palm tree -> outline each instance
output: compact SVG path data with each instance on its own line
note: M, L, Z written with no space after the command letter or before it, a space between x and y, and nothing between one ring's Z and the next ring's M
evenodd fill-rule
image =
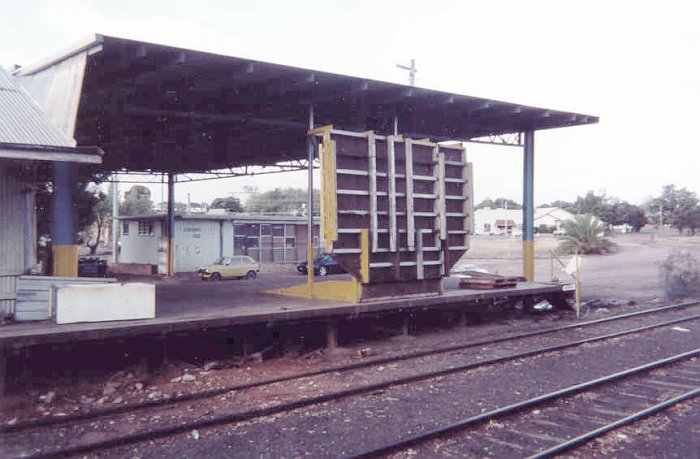
M572 254L576 252L583 254L598 254L612 252L617 245L604 237L605 225L599 220L591 215L584 214L576 216L573 220L568 220L564 222L562 226L566 233L561 237L561 241L557 249L558 252L566 254Z

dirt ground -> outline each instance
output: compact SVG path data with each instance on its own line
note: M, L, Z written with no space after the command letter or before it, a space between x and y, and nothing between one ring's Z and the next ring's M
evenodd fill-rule
M636 301L648 301L661 300L665 295L665 290L659 274L659 267L675 250L686 251L700 261L700 236L689 237L672 235L656 236L651 232L634 233L613 235L610 239L617 244L617 250L613 254L581 256L580 271L583 299L606 298L628 299ZM516 239L489 237L474 237L472 241L472 246L465 256L463 260L487 269L491 272L507 275L516 275L522 273L521 241ZM554 236L545 234L536 236L535 245L535 261L536 281L549 281L553 275L564 282L571 279L556 261L552 262L550 256L550 250L554 250L558 243ZM567 264L571 256L561 256L562 261Z

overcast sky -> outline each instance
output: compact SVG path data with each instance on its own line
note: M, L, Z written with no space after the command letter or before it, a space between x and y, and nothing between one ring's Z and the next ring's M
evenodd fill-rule
M548 1L286 1L180 1L0 0L0 65L29 64L91 34L99 33L395 82L407 83L408 74L395 66L416 59L418 70L416 86L598 116L598 125L537 132L535 143L535 203L560 199L571 200L591 189L639 204L670 182L700 193L699 131L700 127L700 6L695 2L596 1L576 2ZM507 197L522 202L522 150L517 148L469 146L474 165L476 202L486 197ZM290 177L271 176L181 185L176 192L180 201L190 192L194 201L214 199L252 184L263 190L282 185L306 187L303 174ZM160 186L153 198L160 199Z

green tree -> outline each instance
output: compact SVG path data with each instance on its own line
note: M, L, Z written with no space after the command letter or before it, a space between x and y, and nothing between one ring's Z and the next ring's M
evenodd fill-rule
M605 225L599 220L590 215L585 215L577 215L574 219L563 222L562 227L567 233L561 237L561 241L557 249L559 253L572 254L576 252L582 254L598 254L612 252L617 245L604 237Z
M538 206L539 208L552 207L560 208L564 210L568 211L572 213L576 213L576 207L574 203L566 201L561 200L557 200L550 203Z
M700 206L695 206L694 208L686 212L679 216L678 221L679 226L689 229L691 235L695 235L697 230L700 229Z
M92 217L90 222L85 228L86 237L85 238L86 245L90 250L90 255L94 255L101 240L102 235L104 231L112 221L112 205L111 192L108 194L104 193L99 187L88 187L87 192L91 194L91 203Z
M578 196L576 200L573 204L575 209L575 213L581 215L586 214L593 215L606 222L609 223L612 218L611 211L611 207L614 203L614 199L609 197L604 193L600 195L596 195L593 191L588 191L584 197Z
M210 208L215 209L224 209L229 212L242 212L244 209L242 204L240 200L236 197L231 195L231 196L223 198L217 198L212 201Z
M508 208L509 209L522 209L522 205L510 199L504 198L498 198L494 200L487 197L480 203L476 206L476 210L485 208L496 209Z
M133 216L146 214L152 212L153 206L150 190L146 187L141 185L134 185L124 194L124 201L120 204L119 214L125 216Z
M673 227L677 228L680 234L686 228L691 228L689 223L692 222L692 215L698 204L698 198L695 193L684 188L677 188L674 184L663 186L661 195L652 201L651 206L656 209L661 209L663 222L669 224Z
M268 213L272 213L292 215L306 215L307 191L303 189L295 188L278 188L271 191L251 195L246 204L246 210L250 212ZM313 212L317 215L320 211L319 191L314 189L314 207Z
M638 232L647 222L646 216L644 210L638 206L630 204L625 201L618 201L611 205L609 216L610 220L607 222L613 225L618 225L627 224L631 226L634 232Z

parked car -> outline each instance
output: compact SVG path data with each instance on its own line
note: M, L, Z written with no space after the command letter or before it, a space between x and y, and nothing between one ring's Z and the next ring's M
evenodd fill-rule
M556 236L563 236L567 235L567 230L562 227L563 228L559 228L553 231L553 234Z
M347 273L347 271L333 259L332 255L324 254L314 260L313 270L315 275L324 276L331 274ZM308 270L308 265L307 261L297 264L297 270L303 274L307 274Z
M78 277L107 277L107 260L102 260L96 257L87 257L78 259Z
M233 256L229 257L222 257L216 260L213 264L197 268L195 273L203 280L220 280L226 278L242 278L255 279L260 268L260 264L248 256Z

